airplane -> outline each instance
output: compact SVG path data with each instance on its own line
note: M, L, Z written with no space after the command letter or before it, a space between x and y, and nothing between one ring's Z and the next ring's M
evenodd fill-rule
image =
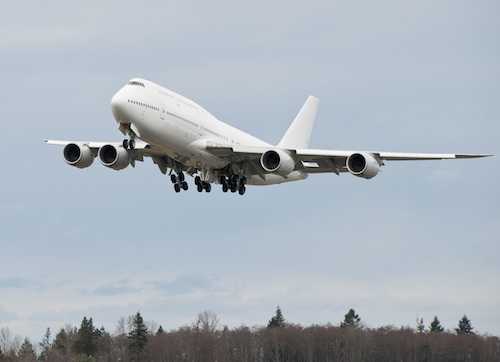
M349 173L360 178L371 179L377 175L385 161L402 160L428 160L474 158L492 156L487 154L447 154L325 150L309 148L309 142L319 103L317 98L309 96L277 146L272 145L219 120L192 100L145 79L133 78L111 98L111 109L119 130L127 137L121 142L100 142L43 140L48 144L64 146L63 157L67 164L82 169L90 166L97 157L104 166L114 170L121 170L149 156L163 174L169 173L175 191L188 190L185 173L193 177L198 192L211 192L211 184L221 184L223 192L245 194L247 185L269 185L306 179L309 174L326 173Z

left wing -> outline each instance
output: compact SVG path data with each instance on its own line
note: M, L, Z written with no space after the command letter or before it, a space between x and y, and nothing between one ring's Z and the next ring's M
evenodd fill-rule
M282 173L294 171L301 171L307 173L334 173L338 175L342 172L349 172L356 176L369 179L373 177L379 172L380 166L384 165L384 161L421 160L434 160L464 158L474 158L492 156L487 154L449 154L427 153L408 153L361 151L324 150L314 149L285 149L277 147L254 147L213 144L207 146L207 150L218 157L227 159L232 162L249 162L253 170L261 170L257 172L261 177L265 173ZM293 168L289 167L293 162Z

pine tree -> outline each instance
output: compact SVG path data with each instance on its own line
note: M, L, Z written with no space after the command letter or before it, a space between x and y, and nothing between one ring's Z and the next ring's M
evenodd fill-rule
M464 315L461 320L459 320L458 328L455 329L456 333L459 334L468 334L466 335L474 334L474 332L472 332L473 328L471 324L471 321L466 317L468 316Z
M140 357L148 341L147 334L147 328L140 313L141 312L137 312L133 320L133 327L128 337L131 341L129 348L131 355L131 361L140 361Z
M28 362L32 362L36 361L37 357L36 353L33 346L30 341L26 338L25 339L23 344L22 344L18 353L19 360L22 361Z
M358 315L358 314L355 313L354 309L350 309L348 313L344 315L344 321L339 325L342 327L357 327L360 325L360 321L361 321Z
M99 332L94 326L92 318L88 319L84 317L81 323L80 329L78 331L77 339L75 342L75 352L82 355L89 356L93 356L97 351L98 347L97 340Z
M276 310L276 315L268 322L268 326L269 328L280 327L285 327L287 323L282 314L282 312L279 306L278 306Z
M423 318L419 318L421 319L419 321L417 317L417 329L418 333L424 333L425 329L424 323L423 322Z
M161 335L165 334L165 332L162 326L160 325L156 333L156 335Z
M429 328L430 332L431 332L435 333L444 331L444 329L440 324L440 322L436 315L431 323Z
M51 339L51 333L50 328L47 328L47 329L44 335L42 342L40 343L39 344L41 348L41 353L39 358L42 362L49 359L50 351L52 346Z

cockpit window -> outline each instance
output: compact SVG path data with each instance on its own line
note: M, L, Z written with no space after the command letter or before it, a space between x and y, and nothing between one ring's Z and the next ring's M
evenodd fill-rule
M127 84L129 85L140 86L145 87L145 85L141 82L135 81L131 81Z

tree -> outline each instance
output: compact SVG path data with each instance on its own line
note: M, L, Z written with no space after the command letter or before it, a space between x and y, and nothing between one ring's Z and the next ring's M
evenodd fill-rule
M77 339L75 342L75 352L80 355L90 356L94 356L97 351L98 346L97 341L100 331L94 327L92 318L88 319L84 317L81 323L80 329L78 331Z
M429 328L430 332L435 333L441 332L445 330L444 329L440 324L440 322L436 315L431 323Z
M158 336L165 334L165 332L162 326L160 325L156 333L157 337Z
M360 325L360 321L361 321L358 315L358 314L355 313L354 309L350 309L348 313L344 315L344 321L339 325L342 327L357 327Z
M18 353L19 360L25 362L32 362L36 361L37 357L36 353L33 346L30 341L26 338L25 337L23 345L22 344Z
M471 324L471 322L467 317L465 314L460 321L459 319L458 328L455 329L455 330L457 334L468 334L466 335L474 334L474 332L472 332L473 328Z
M424 333L425 329L424 323L423 322L423 318L419 318L421 319L419 321L417 317L417 329L418 333Z
M286 320L284 318L281 310L279 306L277 306L276 313L277 314L273 317L271 319L268 323L267 327L271 328L280 327L285 327L287 324Z
M74 352L74 345L77 338L77 328L73 327L68 323L65 328L61 328L60 332L56 336L54 342L54 346L64 357L71 358Z
M43 361L48 360L50 355L50 351L52 346L51 339L51 333L50 328L47 328L42 341L43 342L39 343L41 349L41 353L39 359Z
M195 329L200 331L213 333L217 331L219 324L219 320L218 316L214 313L210 311L205 311L203 312L198 314L197 319L195 325Z
M140 313L141 312L137 312L133 319L133 327L128 336L131 341L129 345L129 350L131 354L131 361L139 361L142 353L148 341L147 334L147 328Z

